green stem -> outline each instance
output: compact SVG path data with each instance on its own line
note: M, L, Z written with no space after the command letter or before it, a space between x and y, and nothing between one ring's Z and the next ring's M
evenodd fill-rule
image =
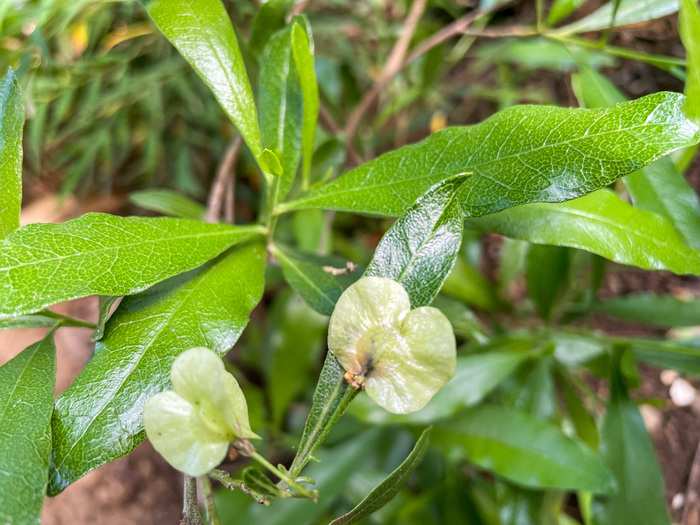
M301 494L309 499L315 500L317 497L317 491L311 491L307 488L300 485L296 482L294 478L287 473L281 471L260 454L256 452L252 452L250 457L266 468L281 480L289 486L297 490Z
M92 323L78 319L62 315L46 309L39 312L38 311L38 315L55 319L59 321L61 326L68 327L78 327L83 328L96 329L96 325Z
M207 518L210 525L221 525L221 521L218 515L215 504L214 495L209 477L203 476L199 478L200 486L203 494Z
M241 480L234 478L224 470L214 469L208 473L208 476L217 481L230 490L238 490L250 496L258 503L266 506L269 505L269 500L263 495L251 489Z

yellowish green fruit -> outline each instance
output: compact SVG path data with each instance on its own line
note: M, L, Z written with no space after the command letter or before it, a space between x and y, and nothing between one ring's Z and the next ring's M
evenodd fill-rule
M148 400L144 408L144 422L147 435L156 450L175 468L191 476L201 476L215 467L224 459L230 443L240 438L260 438L250 428L246 400L235 378L227 372L221 359L211 350L201 346L186 351L176 358L170 373L173 390L157 394Z
M413 412L423 408L436 392L454 376L456 365L456 342L451 324L442 312L432 307L422 307L411 310L410 299L402 285L390 279L381 277L364 277L348 288L339 298L330 320L328 342L330 350L347 372L346 379L357 388L364 388L372 399L388 411L400 414Z

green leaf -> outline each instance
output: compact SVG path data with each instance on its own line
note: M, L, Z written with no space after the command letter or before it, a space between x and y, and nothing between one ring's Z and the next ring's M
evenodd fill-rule
M142 0L149 14L158 27L184 58L194 69L213 93L226 113L237 127L256 159L262 152L255 101L235 34L228 15L221 0Z
M98 320L96 328L91 340L94 342L99 341L103 337L106 324L110 314L111 309L114 304L121 297L117 296L107 296L101 295L98 299Z
M301 155L303 96L299 77L292 53L291 35L293 26L290 25L272 36L265 47L261 60L259 87L260 115L260 128L263 146L278 153L282 171L277 197L277 201L283 201L294 181Z
M678 10L678 0L621 0L615 16L615 27L630 25L655 19L674 13ZM612 12L615 1L610 1L589 15L556 31L557 34L569 34L603 30L608 28L612 19Z
M0 309L0 318L30 313L52 304L93 294L108 295L125 295L139 292L160 281L198 266L219 254L229 247L262 232L258 227L208 224L202 222L168 218L125 218L102 214L88 214L77 219L57 224L32 224L22 227L0 242L0 296L4 297Z
M534 244L529 247L526 262L526 274L528 294L535 304L540 315L544 320L549 321L555 301L564 283L569 267L569 256L568 249L560 247Z
M257 58L261 53L272 35L286 26L286 16L293 3L293 0L268 0L260 6L252 21L248 48Z
M333 520L330 525L349 525L364 519L383 507L392 500L408 481L411 475L421 462L427 450L432 427L428 427L422 434L409 455L398 468L393 471L389 476L372 490L358 505L349 512L340 517Z
M574 388L567 377L568 374L558 374L558 383L561 388L562 396L569 417L574 426L577 435L594 450L598 449L599 438L595 420L583 404L579 394Z
M688 340L657 340L643 339L631 340L627 341L632 345L635 357L642 361L662 369L673 369L685 373L697 376L700 376L700 339L695 338Z
M680 0L679 29L679 33L684 46L686 50L687 66L687 77L685 85L685 94L687 98L686 105L686 112L689 118L696 122L700 122L700 10L696 0Z
M659 93L603 109L568 109L540 106L518 106L507 109L474 126L449 128L436 133L419 143L398 149L360 167L295 201L279 206L278 211L316 207L393 216L399 216L421 195L437 182L461 172L474 173L460 188L459 197L465 217L477 216L498 211L508 207L531 202L560 202L588 194L672 151L695 144L700 140L699 128L683 115L684 96L672 93Z
M133 193L129 196L129 200L134 204L144 209L162 214L163 215L186 219L201 220L205 217L206 209L203 205L183 195L172 190L164 189L154 189L152 190L144 190Z
M55 345L53 341L54 329L41 341L33 344L0 368L0 408L2 427L0 434L0 522L8 524L40 524L42 507L45 498L51 446L51 414L53 409L56 367Z
M654 213L670 221L686 244L691 248L700 249L700 203L694 189L689 185L670 159L662 158L622 179L636 208ZM579 101L587 107L600 107L624 101L625 97L617 88L604 77L582 62L580 66L580 73L572 79Z
M449 320L456 335L468 338L474 342L480 344L486 343L489 339L478 317L465 305L457 301L441 296L437 296L431 305L442 311Z
M592 252L619 263L632 265L645 269L657 269L670 270L678 274L700 274L700 253L685 246L669 222L660 217L633 207L608 190L602 190L589 195L566 203L550 204L533 204L516 207L488 216L467 220L467 226L483 231L495 232L513 238L535 243L574 247Z
M318 86L314 67L313 52L305 29L300 24L295 23L292 30L292 49L295 62L299 75L303 97L302 149L303 153L303 189L308 189L314 148L316 128L320 104Z
M318 358L321 350L325 350L328 325L328 318L319 314L307 306L299 296L290 293L278 295L270 314L269 344L272 361L266 368L269 374L267 380L267 391L269 399L272 422L280 428L289 405L296 397L308 390L308 386L316 380Z
M572 13L586 1L584 0L555 0L550 8L547 20L547 25L553 25L570 15Z
M433 442L451 452L464 456L481 468L488 469L505 478L525 487L571 490L583 490L598 493L612 493L615 487L614 479L599 457L577 438L568 437L558 427L517 410L496 406L485 405L465 412L447 422L438 424L434 431Z
M342 292L342 288L334 277L319 267L296 258L291 253L278 246L273 246L272 252L281 264L285 278L292 288L305 300L308 305L321 314L330 316L333 312L336 303Z
M441 290L443 294L465 303L470 306L488 312L504 308L505 304L498 296L495 292L489 281L461 255L458 255L454 268L445 281Z
M264 171L277 177L281 176L285 173L279 155L270 149L264 149L258 160L263 170Z
M617 480L618 490L615 495L595 497L592 504L592 524L597 525L620 525L650 523L661 525L670 523L664 503L664 482L651 441L636 405L629 397L619 367L620 351L615 356L610 385L611 393L601 430L600 441L600 453L603 459Z
M467 179L467 174L459 176L440 182L428 190L386 233L377 247L372 260L369 264L364 275L387 277L402 284L409 294L413 308L428 305L437 294L453 268L461 244L463 220L457 197L459 189Z
M0 83L0 240L19 227L19 221L22 196L22 143L24 120L24 106L20 86L13 71L10 67L6 76Z
M49 493L54 495L88 472L133 450L145 437L142 418L143 405L153 395L169 388L169 371L176 357L192 347L205 346L222 355L235 343L248 321L249 313L259 300L263 291L264 249L258 244L249 244L235 248L197 269L159 284L140 294L124 298L108 322L103 339L97 343L95 355L69 388L57 400L53 419L54 445L50 475Z
M313 454L323 441L334 424L346 410L349 404L359 391L350 385L344 378L345 371L332 353L328 352L314 394L311 410L307 418L302 436L297 448L297 452L289 471L292 477L298 476L301 471L313 458Z
M594 303L593 310L613 316L656 326L672 327L685 326L700 326L700 299L692 299L684 300L668 295L657 295L646 293L638 293L614 298L610 300Z

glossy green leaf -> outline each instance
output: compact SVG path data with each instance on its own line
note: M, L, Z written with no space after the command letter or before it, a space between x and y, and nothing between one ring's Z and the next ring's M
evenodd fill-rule
M292 49L295 62L299 75L303 97L302 149L303 153L303 188L308 190L314 148L316 128L320 104L318 86L314 67L313 52L305 29L300 24L295 23L292 30Z
M680 326L700 326L700 299L691 299L685 300L668 295L658 295L646 293L638 293L625 296L616 297L612 299L598 302L593 305L593 310L617 317L640 322L646 324L669 327Z
M555 0L552 5L549 11L547 22L550 26L558 22L571 14L586 1L584 0Z
M53 341L54 331L52 330L43 340L32 345L0 368L0 409L2 428L0 435L0 523L13 525L40 524L42 508L46 492L51 444L51 415L53 408L56 368L55 346Z
M433 441L451 453L463 456L482 468L488 469L505 478L525 487L571 490L584 490L599 493L612 493L615 488L615 480L600 458L578 439L566 436L558 427L517 410L497 406L485 405L460 414L448 422L438 424L434 430Z
M518 106L507 109L474 126L449 128L436 133L419 143L398 149L360 167L297 200L279 207L279 211L317 207L393 216L400 215L434 184L459 172L468 172L473 174L461 187L459 197L465 216L478 216L521 204L535 202L560 202L588 194L672 151L695 144L700 140L699 128L683 115L684 96L672 93L658 93L643 98L602 109L568 109L540 106Z
M163 215L186 219L199 220L203 220L206 214L206 208L199 203L175 191L166 189L153 189L151 190L144 190L133 193L129 196L129 200L134 204L144 209L162 214Z
M428 305L438 293L453 267L461 244L463 220L457 197L458 189L467 181L468 175L461 175L436 184L418 200L386 233L377 247L364 275L387 277L402 284L409 294L413 308Z
M292 53L291 35L293 26L290 25L270 38L262 54L259 80L260 128L263 146L277 153L280 159L282 171L275 203L284 199L294 181L301 155L303 98L301 84Z
M264 250L261 245L250 244L235 248L197 269L159 284L140 294L124 298L108 322L103 339L97 344L95 355L69 388L57 400L53 419L54 445L50 475L49 494L56 494L91 470L128 453L144 439L142 413L145 402L153 395L169 388L169 372L174 359L184 351L197 346L205 346L222 355L235 343L248 321L249 313L259 300L263 291Z
M615 28L656 19L674 13L679 9L678 0L621 0L615 16ZM560 34L567 34L580 33L607 29L611 24L614 1L609 1L597 10L584 18L566 26L556 32Z
M601 456L617 480L618 490L615 495L595 497L592 503L592 524L597 525L616 525L650 523L664 525L670 522L664 503L664 482L651 441L636 405L629 397L619 367L619 352L614 360L611 381L611 392L601 430L600 439L600 452Z
M557 297L564 283L569 267L569 254L567 249L562 247L533 244L529 248L526 261L526 275L528 294L533 301L541 317L545 320L549 321Z
M670 221L686 244L695 249L700 249L700 203L694 189L689 185L670 159L662 158L622 179L636 208L654 213ZM626 97L613 84L600 74L585 64L581 64L579 74L572 78L579 101L587 107L601 107L624 101Z
M672 226L668 221L651 213L636 209L608 190L603 190L569 202L554 204L533 204L516 207L489 216L467 220L467 226L483 231L496 232L512 238L538 243L574 247L592 252L619 263L632 265L645 269L657 269L670 270L678 274L700 274L700 253L687 247L681 240Z
M226 113L237 127L254 156L258 157L262 151L256 105L236 37L228 15L221 0L142 0L149 14L158 27L198 74L213 93Z
M292 477L298 476L301 471L313 458L313 454L323 441L334 424L346 410L349 404L359 391L350 385L344 378L345 371L331 352L328 352L314 394L311 410L307 418L301 439L297 447L297 453L289 470Z
M22 143L24 120L24 106L20 86L13 71L10 67L5 78L0 81L0 240L19 227L20 210L22 198Z
M700 122L700 10L696 0L680 0L679 29L680 36L686 50L687 66L687 77L685 85L685 94L687 98L686 107L686 112L688 116L696 122Z
M292 288L315 310L324 315L331 315L336 303L342 292L342 288L334 277L319 267L294 257L292 253L278 246L276 246L271 250L282 266L285 278Z
M398 468L393 471L389 476L372 490L358 505L349 512L340 517L333 520L330 525L349 525L364 519L383 507L392 500L408 481L411 475L421 462L427 450L432 426L423 431L409 455Z
M111 312L112 307L116 301L121 298L118 296L105 296L101 295L98 299L98 320L96 328L91 340L94 342L98 341L103 337L106 324Z
M160 281L198 266L232 246L261 232L258 227L208 224L202 222L168 218L125 218L103 214L88 214L77 219L57 224L32 224L22 227L0 242L0 294L3 298L0 308L0 318L30 313L52 304L93 294L108 295L125 295L139 292Z

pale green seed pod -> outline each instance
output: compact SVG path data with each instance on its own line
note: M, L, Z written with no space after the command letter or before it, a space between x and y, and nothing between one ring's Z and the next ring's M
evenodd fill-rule
M432 307L422 307L411 310L410 299L402 285L390 279L381 277L364 277L348 288L340 297L330 320L328 340L329 348L347 372L346 379L358 388L363 387L372 399L388 411L399 414L414 412L424 407L437 391L453 377L456 369L456 342L451 324L442 312Z
M173 390L157 394L148 400L144 408L144 423L147 435L156 450L175 468L191 476L201 476L217 466L225 457L230 443L240 438L260 438L250 428L246 400L235 378L227 372L221 359L211 350L200 346L186 351L176 358L170 373Z

